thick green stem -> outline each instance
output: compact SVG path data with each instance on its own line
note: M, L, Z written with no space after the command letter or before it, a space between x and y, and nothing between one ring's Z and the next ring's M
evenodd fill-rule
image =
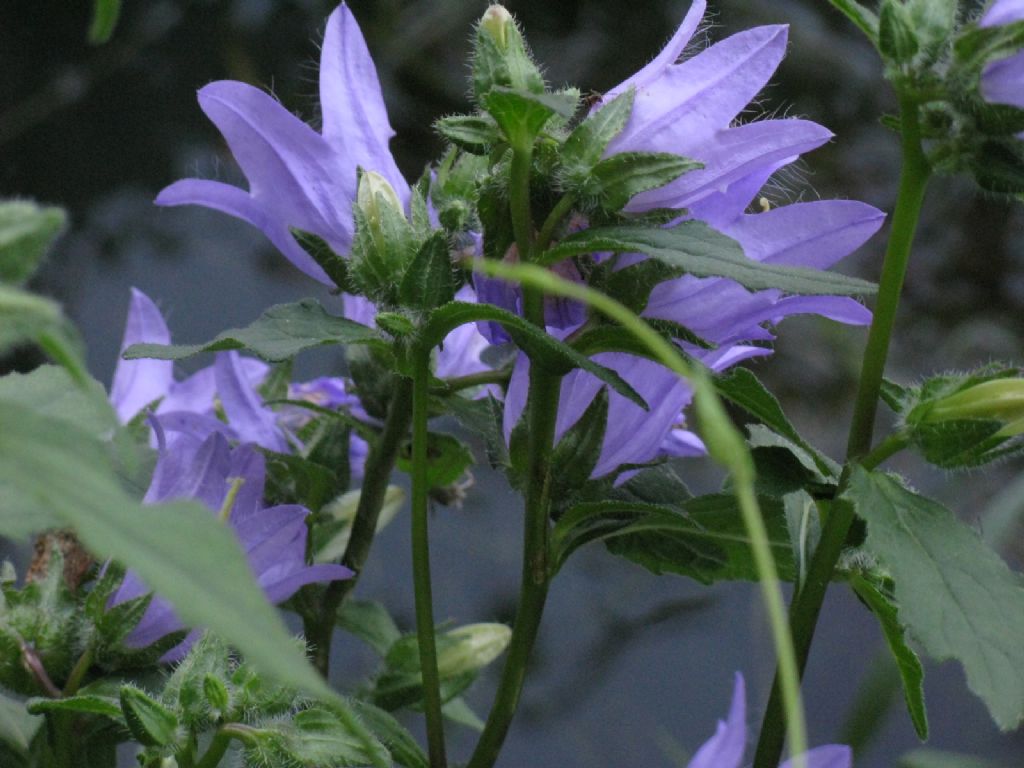
M555 205L542 225L538 234L535 247L538 254L546 250L552 239L555 229L571 211L576 200L574 195L566 193Z
M395 384L383 430L371 447L366 460L363 483L350 538L341 562L355 573L350 579L332 582L324 592L317 621L306 621L306 636L313 649L313 664L326 679L329 671L331 642L338 609L354 588L370 551L376 531L379 515L384 502L389 480L401 445L408 432L412 414L412 380L400 377Z
M530 261L532 257L533 241L533 230L530 191L530 177L532 162L532 144L513 150L510 172L510 210L516 243L521 261Z
M219 765L225 754L230 744L232 737L231 733L222 728L218 730L206 751L195 765L195 768L215 768Z
M878 297L865 353L847 451L847 465L840 480L837 497L845 490L850 472L851 462L858 462L870 452L875 417L885 365L905 274L930 172L922 147L917 102L901 96L902 164L898 196L880 281ZM825 594L854 520L852 505L837 501L832 506L823 526L820 541L812 558L805 583L790 604L790 620L799 672L802 677ZM753 768L776 768L785 738L785 722L779 676L776 676L763 722ZM896 446L885 441L871 457L877 463L887 457L886 451Z
M429 412L430 350L416 349L414 353L412 475L412 554L417 636L422 679L424 712L426 717L429 756L431 768L445 768L447 763L445 751L444 722L441 709L440 680L438 670L432 600L428 528L428 496L430 490L427 471L428 418Z

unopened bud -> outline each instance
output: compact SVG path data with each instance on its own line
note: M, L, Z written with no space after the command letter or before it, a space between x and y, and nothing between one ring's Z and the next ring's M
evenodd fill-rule
M936 423L944 421L972 419L990 419L1008 422L1008 428L1015 424L1017 431L1008 434L1016 434L1022 431L1021 421L1024 420L1024 378L997 378L974 385L934 402L923 418L925 423Z
M383 213L381 206L386 205L402 213L403 207L395 190L384 177L374 171L366 171L361 175L357 193L357 203L372 225L379 226Z
M509 25L515 24L511 15L504 6L496 4L488 7L480 21L480 28L491 36L500 50L504 51L508 49Z
M450 677L475 671L487 665L501 654L508 645L511 637L511 629L505 625L497 623L478 623L457 628L444 634L441 641L438 656L438 670L442 677Z
M397 193L388 181L378 173L367 171L361 175L356 196L356 235L353 242L351 265L353 278L360 292L379 305L394 305L396 288L417 248L417 241L414 230L406 218L404 207Z

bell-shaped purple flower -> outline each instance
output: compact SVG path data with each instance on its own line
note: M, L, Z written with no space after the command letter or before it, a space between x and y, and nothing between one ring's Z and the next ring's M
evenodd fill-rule
M984 98L993 104L1004 104L1024 109L1024 48L1016 54L988 63L983 71L981 81L981 91ZM1024 21L1024 0L996 0L983 15L979 21L980 27L991 27ZM1024 132L1017 137L1024 138Z
M158 425L159 453L151 483L144 499L145 504L190 499L202 503L214 514L222 514L235 533L245 553L254 577L272 603L281 603L306 584L349 578L353 573L343 566L329 564L307 565L305 559L307 532L305 520L310 511L296 504L263 508L265 473L263 456L249 444L232 448L222 434L216 432L202 440L187 432L169 443ZM141 620L124 641L130 647L145 647L183 626L170 603L156 595ZM129 571L110 602L114 605L145 594L150 590L134 572ZM165 655L163 661L174 661L184 656L197 634L193 633ZM233 500L228 496L236 483L238 487Z
M353 206L356 196L358 167L381 174L406 202L410 191L387 146L394 133L389 123L376 70L360 30L349 8L343 4L330 15L321 52L320 89L323 129L319 133L296 117L270 95L247 84L233 81L216 81L199 90L199 105L223 135L250 186L248 190L212 180L184 179L164 189L155 200L158 205L197 204L225 212L258 227L287 259L307 275L327 285L333 284L324 271L295 240L290 230L296 228L322 237L337 253L348 253L354 232Z
M681 209L739 242L748 258L772 264L827 269L860 246L880 227L885 215L867 204L842 200L797 203L773 209L759 201L760 213L746 212L766 182L779 169L832 137L826 129L804 120L776 119L739 124L738 117L769 79L784 55L788 29L783 26L765 26L739 33L679 62L704 13L705 0L695 0L676 34L652 62L605 95L603 104L632 87L635 91L633 111L622 132L610 143L606 154L635 151L674 152L700 161L704 168L686 174L670 184L633 197L626 209L637 212L663 207ZM642 316L676 322L715 346L710 350L682 342L680 347L714 371L721 371L745 359L771 354L772 326L791 314L817 314L852 326L870 323L870 311L852 298L828 296L788 296L777 290L751 291L728 279L686 276L656 285ZM603 353L593 359L624 377L651 405L649 412L611 391L604 447L592 475L598 477L614 472L619 465L644 463L661 457L694 455L703 452L703 443L686 428L681 412L693 396L689 385L658 364L623 353ZM556 440L580 418L603 384L590 374L576 369L563 379ZM508 435L525 408L528 360L519 356L506 398L505 430ZM519 293L504 293L493 282L477 281L487 299L516 312ZM546 313L549 331L564 338L580 324L567 313ZM617 268L625 268L646 257L637 254L620 257Z
M690 762L687 768L740 768L743 764L743 758L746 746L746 707L745 686L742 674L736 673L733 697L726 721L719 721L714 736L704 743ZM811 750L804 754L806 768L852 768L852 752L849 747L841 745L826 745ZM793 761L786 761L779 768L790 768Z

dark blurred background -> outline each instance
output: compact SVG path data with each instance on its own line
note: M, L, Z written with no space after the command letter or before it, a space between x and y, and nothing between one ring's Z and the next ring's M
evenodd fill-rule
M312 294L335 301L289 266L258 232L226 216L198 208L159 210L150 203L159 189L184 175L243 182L221 139L195 103L195 90L214 79L239 79L270 89L289 109L317 123L317 52L330 0L156 0L128 3L111 43L95 49L85 43L90 11L86 0L0 0L0 197L23 196L68 207L71 225L34 287L61 300L87 340L92 373L108 382L114 367L130 285L148 292L164 310L177 340L195 341L253 319L267 305ZM653 576L596 548L579 554L554 585L533 672L502 763L508 766L682 766L726 711L734 669L748 676L751 730L756 731L774 663L756 586L737 584L705 589L684 580ZM928 198L890 361L889 376L907 383L930 371L963 368L996 359L1022 362L1024 246L1022 209L983 197L966 180L939 180ZM873 51L825 0L714 0L704 35L714 40L759 23L791 24L790 54L752 112L800 115L829 126L838 138L780 176L770 195L777 202L849 196L890 211L895 192L897 145L877 118L894 107ZM470 28L486 3L457 0L355 0L351 3L376 60L397 138L392 145L401 167L411 179L443 148L430 121L464 109ZM652 58L682 19L687 1L510 0L550 80L602 92ZM483 469L462 510L439 509L432 531L438 615L459 622L512 619L517 588L520 502L499 478ZM841 455L864 332L800 318L783 325L774 359L755 364L799 427L835 456ZM841 587L831 592L808 671L806 694L812 744L838 740L856 690L877 666L884 644L868 612ZM1024 503L1020 463L1002 466L984 476L931 473L911 458L896 462L923 491L943 498L1019 567L1023 550L1017 522ZM926 680L934 747L987 755L1010 767L1024 764L1024 738L999 734L953 664L929 665ZM413 627L407 533L401 519L381 537L358 593L388 603L406 628ZM917 743L897 692L873 743L856 761L863 768L890 766ZM337 683L353 684L372 667L372 658L350 638L341 639ZM881 235L842 265L849 272L876 279L883 242ZM710 466L696 460L679 468L695 490L712 490L721 479ZM300 364L302 375L331 371L340 361L324 354ZM40 361L30 350L0 361L0 370L28 369ZM494 681L488 677L471 692L470 703L484 713ZM456 754L467 754L473 735L456 736Z

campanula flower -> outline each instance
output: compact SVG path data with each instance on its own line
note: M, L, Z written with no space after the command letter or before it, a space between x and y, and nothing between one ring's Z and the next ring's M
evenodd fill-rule
M746 707L744 679L740 673L736 673L732 703L726 720L718 722L715 735L703 744L689 764L687 768L740 768L743 764L743 757L746 746ZM852 764L852 752L849 747L841 745L826 745L811 750L804 754L806 768L850 768ZM792 761L786 761L779 768L790 768Z
M679 60L703 17L706 2L695 0L677 32L652 62L606 94L597 109L632 87L635 105L622 131L610 143L605 154L642 151L676 153L701 162L703 166L664 186L635 196L625 208L632 213L667 207L704 222L738 242L749 259L779 265L827 269L864 243L880 226L885 216L874 207L854 201L832 200L796 203L773 209L760 199L755 213L747 212L772 174L828 140L832 133L805 119L773 119L738 123L742 113L765 85L785 54L787 27L765 26L738 33L692 56ZM830 296L790 296L776 290L751 291L728 279L686 276L658 284L641 315L679 323L713 346L709 349L680 341L681 349L717 373L748 358L771 355L772 326L791 314L816 314L850 325L869 324L871 313L853 298ZM681 413L693 397L690 386L656 363L624 353L596 354L593 360L620 373L650 405L649 412L615 392L609 392L609 413L603 448L592 476L599 477L614 472L619 465L648 462L662 456L685 456L703 453L703 444L686 426ZM576 369L563 379L556 441L581 417L603 384L590 374ZM507 393L504 428L508 436L526 405L528 359L520 354ZM586 315L568 305L562 313L546 312L548 331L564 338L582 323ZM476 286L491 301L517 311L519 295L479 279ZM645 258L637 254L621 256L616 268L624 268Z
M263 455L249 444L232 448L222 434L215 432L203 440L186 433L169 443L157 421L159 453L151 483L144 498L144 504L189 499L200 502L215 514L222 514L241 544L255 579L271 602L281 603L306 584L349 578L353 573L343 566L330 564L306 565L305 557L307 534L305 519L310 511L296 504L263 508L265 469ZM184 628L170 603L156 595L141 620L125 640L129 647L146 647L168 634ZM111 601L114 605L145 594L150 590L134 572L129 571ZM194 631L188 638L165 655L163 661L174 661L184 656L197 635ZM232 500L228 495L235 484L238 488Z
M220 131L249 183L248 190L212 180L186 179L170 185L157 196L156 204L168 206L195 204L226 212L259 228L287 259L307 275L330 286L334 283L292 236L292 227L319 236L341 255L349 252L354 232L353 205L357 194L357 168L377 172L390 184L404 204L409 200L409 187L399 171L387 145L395 132L390 126L377 75L365 41L351 11L343 4L330 15L321 52L320 83L322 130L318 132L299 119L266 92L242 82L216 81L198 91L200 107Z
M1010 105L1019 108L1024 108L1024 48L1019 53L988 63L983 71L981 81L982 96L991 103ZM996 0L979 20L979 27L991 27L1024 21L1024 0Z

